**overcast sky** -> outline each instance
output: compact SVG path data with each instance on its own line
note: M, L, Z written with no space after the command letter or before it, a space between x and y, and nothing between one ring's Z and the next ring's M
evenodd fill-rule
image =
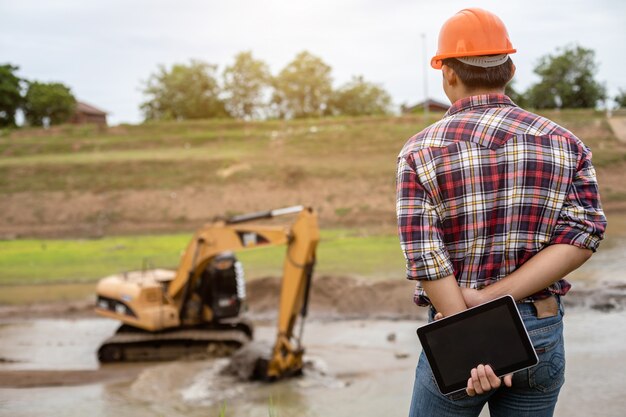
M465 7L481 7L496 13L507 25L511 39L518 52L512 56L517 67L516 88L524 89L537 80L532 70L540 57L568 44L577 44L595 50L600 67L596 79L605 82L611 97L626 86L626 0L529 0L523 1L389 0L179 0L0 0L0 64L9 63L20 66L19 75L23 78L48 82L59 81L69 85L77 98L108 111L110 124L141 121L142 84L160 64L186 63L193 58L219 65L220 73L238 52L251 50L254 56L268 63L274 75L304 49L320 57L333 68L333 79L336 87L348 81L352 75L363 75L366 80L381 84L392 96L396 104L417 102L424 98L424 52L421 34L426 34L428 60L435 53L439 28L446 19ZM429 96L446 102L440 86L440 72L427 68Z

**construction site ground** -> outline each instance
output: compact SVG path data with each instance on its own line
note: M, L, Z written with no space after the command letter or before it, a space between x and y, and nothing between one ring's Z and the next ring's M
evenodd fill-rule
M304 376L271 384L245 382L220 374L229 359L194 358L166 363L99 365L94 354L98 344L116 329L115 322L94 317L87 308L77 305L64 311L57 309L55 318L46 318L43 311L25 318L16 310L0 319L0 415L13 417L30 416L175 416L217 416L221 407L226 407L226 416L354 416L403 416L407 414L414 369L420 349L414 330L425 322L422 313L399 314L400 319L376 318L359 314L329 312L316 306L305 326L304 340L307 365ZM557 416L594 416L600 406L604 417L621 416L626 405L623 393L623 368L626 355L626 335L622 330L626 312L620 304L613 308L585 305L584 297L573 297L567 309L565 321L567 348L567 381L557 408ZM268 310L256 314L256 339L270 344L274 337L273 313Z

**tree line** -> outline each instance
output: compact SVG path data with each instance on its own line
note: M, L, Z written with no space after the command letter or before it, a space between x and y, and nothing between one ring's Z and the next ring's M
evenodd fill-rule
M0 65L0 128L16 127L16 114L18 109L22 109L27 124L31 126L38 126L60 124L66 122L73 115L76 104L76 100L69 87L61 83L55 82L48 83L26 80L16 75L19 67L9 64Z
M146 120L163 119L177 120L218 117L232 117L240 119L295 118L318 117L332 115L362 115L385 114L391 112L391 97L381 86L367 81L361 76L355 76L348 82L337 89L332 88L332 68L320 58L306 51L301 52L276 75L271 74L268 66L264 61L257 59L249 51L238 53L234 58L234 62L219 73L216 65L192 59L189 64L175 64L170 68L161 65L149 78L145 84L143 92L147 99L140 107Z
M392 98L380 85L367 81L361 76L353 76L351 80L337 88L333 88L332 68L320 58L306 51L301 52L275 75L271 74L268 65L248 51L236 54L232 63L219 72L217 65L193 59L187 64L174 64L169 68L162 65L143 83L142 88L145 99L140 108L146 120L178 120L229 117L240 119L299 118L344 115L352 116L391 113ZM507 86L506 92L519 106L538 109L567 108L594 108L602 101L609 107L606 86L595 79L598 67L593 50L574 45L565 47L540 58L534 70L540 80L524 91L517 91L513 82ZM74 112L76 100L69 87L59 82L46 83L24 79L17 76L18 67L10 64L0 65L0 128L16 127L16 111L23 110L26 124L36 126L60 124L68 121ZM626 107L626 91L620 89L618 95L612 98L617 107Z

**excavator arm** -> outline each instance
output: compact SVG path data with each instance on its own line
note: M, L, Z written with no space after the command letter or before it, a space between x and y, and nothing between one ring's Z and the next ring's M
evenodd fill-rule
M227 220L222 224L214 224L199 230L191 241L182 259L174 279L169 286L168 295L179 304L181 322L186 322L185 310L191 287L208 262L218 254L227 251L236 252L247 249L264 246L287 245L282 276L276 339L270 358L261 359L257 365L256 376L262 379L271 380L298 373L302 370L304 350L301 343L302 333L308 308L308 302L317 245L319 241L319 230L316 215L312 209L296 206L287 208L236 216ZM252 225L246 224L252 221L271 218L298 212L298 216L290 228ZM294 332L299 318L300 318L298 335Z
M286 376L300 373L303 366L303 350L301 341L304 324L308 309L309 292L311 287L313 270L315 262L317 245L319 241L319 231L316 216L311 209L306 209L301 212L291 229L284 263L278 319L278 331L272 354L268 362L261 361L257 372L262 379L276 379ZM298 316L300 317L300 327L297 336L294 332Z

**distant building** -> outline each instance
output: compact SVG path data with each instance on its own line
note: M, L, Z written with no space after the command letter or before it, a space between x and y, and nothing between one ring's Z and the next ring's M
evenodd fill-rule
M75 124L95 124L106 127L107 123L106 117L108 113L84 102L77 101L76 107L74 115L70 118L69 122Z
M445 112L449 109L450 105L431 99L426 100L412 106L408 106L404 105L400 108L403 114L412 113L422 112L424 110L425 102L428 106L428 110L432 112Z

